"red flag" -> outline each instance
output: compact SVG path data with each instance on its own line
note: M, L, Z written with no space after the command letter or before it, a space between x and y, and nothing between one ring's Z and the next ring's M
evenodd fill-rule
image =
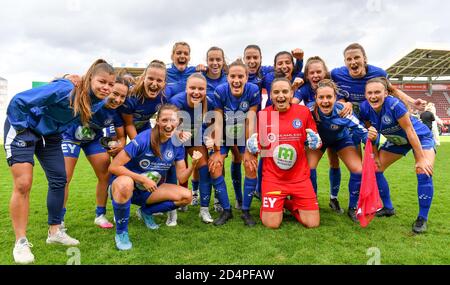
M359 220L362 227L367 227L370 222L374 217L377 211L382 208L382 203L380 198L375 174L376 168L372 147L372 142L368 139L365 146L365 151L363 163L362 179L359 198L356 215Z

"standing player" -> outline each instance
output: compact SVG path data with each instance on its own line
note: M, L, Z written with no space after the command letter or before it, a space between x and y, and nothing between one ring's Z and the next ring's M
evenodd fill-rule
M114 176L111 184L112 200L116 222L116 233L115 240L118 250L129 250L132 246L128 233L128 224L130 213L130 204L139 205L138 213L148 228L155 229L159 227L153 220L152 213L170 211L190 203L192 199L191 193L188 189L172 184L165 183L168 170L175 162L177 178L184 183L189 177L201 157L199 152L193 151L192 164L187 170L184 160L185 156L184 145L173 136L179 123L178 110L174 105L167 104L162 106L158 113L154 127L141 133L126 146L112 161L109 170Z
M209 163L209 167L212 179L212 183L215 187L219 197L219 200L224 210L219 218L213 222L216 225L224 225L232 216L231 210L228 198L226 185L223 176L224 161L231 147L238 147L241 157L245 153L245 141L248 137L248 132L253 126L260 101L260 95L258 86L248 82L248 70L246 65L239 59L230 64L227 79L229 83L220 85L216 88L215 95L215 111L219 113L216 117L215 129L214 133L216 142L215 152L210 156ZM249 211L253 195L256 188L256 172L245 168L244 191L242 210L241 217L246 225L251 226L256 224L251 216ZM223 146L222 139L225 143Z
M290 103L293 96L293 92L290 80L286 78L275 78L272 84L270 94L273 104L258 113L258 133L253 135L247 142L248 158L245 162L246 167L255 170L257 166L256 154L261 150L261 156L263 164L261 219L264 226L275 229L280 227L283 217L283 207L287 208L300 223L309 228L318 227L320 222L318 203L309 176L310 172L305 152L305 141L311 149L318 149L321 144L314 121L307 107Z
M311 109L318 131L323 143L320 149L307 151L308 164L311 170L315 170L326 149L332 149L339 157L343 161L350 173L350 177L348 185L349 193L348 215L354 222L358 222L356 215L356 209L360 190L362 174L362 162L352 137L351 133L365 142L367 140L368 132L356 117L351 114L343 118L339 115L344 106L339 102L336 102L338 90L336 84L329 79L325 79L317 83L319 84L316 90L316 103L311 105ZM312 184L315 188L317 194L317 177L311 177Z
M102 228L111 228L114 226L106 219L106 206L108 194L107 192L109 176L108 169L110 162L110 155L114 156L121 151L126 143L125 133L122 120L116 109L123 104L127 96L129 89L126 81L122 77L117 77L112 91L107 98L104 106L100 110L93 114L88 126L74 125L63 133L62 148L64 154L65 168L67 176L67 182L65 192L64 206L61 214L63 223L66 212L66 206L69 194L69 187L81 149L85 152L87 158L95 172L97 177L96 198L97 202L95 224ZM104 128L110 128L112 125L119 140L108 150L103 147L100 141L104 136Z
M191 52L189 44L185 42L176 42L173 47L171 57L172 61L171 65L167 67L167 84L166 91L167 99L174 95L185 91L187 78L196 71L196 67L192 66L189 66L190 56L190 52Z
M166 99L164 95L164 90L166 83L166 68L163 62L154 59L147 67L131 91L131 96L127 97L126 101L119 109L122 115L125 125L126 134L130 139L134 139L137 135L139 133L150 128L150 118L156 114L162 104L166 103Z
M201 206L199 215L204 223L212 223L213 221L209 212L209 207L211 192L211 180L207 165L208 151L203 142L204 133L206 128L204 121L207 111L213 109L212 103L207 96L207 81L201 73L194 73L188 78L186 86L186 91L178 94L172 97L169 102L177 107L180 111L180 117L183 121L182 128L188 130L192 135L191 140L185 143L185 149L191 156L194 151L199 151L202 155L193 171L199 172L200 205ZM196 193L193 190L193 195Z
M378 166L378 171L385 171L388 167L408 153L412 149L414 153L415 162L415 167L418 183L419 214L412 226L412 230L416 233L421 233L426 231L429 210L431 205L434 191L432 176L435 157L435 146L432 133L425 125L415 118L410 116L406 107L402 101L389 95L389 93L395 92L392 86L386 78L375 78L368 81L366 87L366 101L361 104L361 118L368 125L372 126L387 139L387 140L380 149L378 157L376 159ZM384 207L383 210L387 213L394 212L391 201L383 201ZM376 134L370 134L369 138L374 141L377 137ZM386 191L386 187L379 190Z
M308 59L305 66L305 84L300 87L298 91L294 93L294 97L292 100L293 105L302 102L306 106L316 101L316 92L319 82L324 79L329 79L330 75L327 67L324 61L319 56L315 56ZM336 152L331 148L326 148L330 166L329 172L330 192L330 199L329 206L337 213L343 213L338 200L338 196L341 180L341 173L339 163L339 159ZM317 184L314 182L317 181L317 173L315 167L311 167L311 171L310 175L314 188L317 194Z
M360 104L366 100L365 93L366 84L370 79L378 77L383 77L387 78L387 73L382 69L368 64L366 53L363 47L357 43L353 43L346 47L344 51L344 58L345 66L331 70L331 78L338 86L340 90L338 100L343 103L345 108L341 112L341 116L345 117L353 111L355 116L360 120L359 109ZM382 172L377 172L376 176L377 182L380 192L380 197L385 205L390 205L390 193L387 186L387 180ZM397 88L392 95L411 105L423 108L426 102L420 99L415 100L399 90ZM377 216L392 216L396 212L383 209L377 213ZM361 142L355 136L354 141L359 146Z
M12 98L7 109L7 118L5 122L4 136L4 145L7 159L13 178L14 186L10 204L10 212L16 239L13 255L15 263L32 263L35 259L30 249L31 245L26 238L29 210L29 200L33 177L34 155L36 155L46 174L48 182L48 194L47 201L49 230L46 243L58 243L71 246L78 245L79 241L69 236L65 231L61 230L61 212L64 201L64 190L66 182L66 174L64 168L64 158L61 146L61 134L73 124L87 124L95 112L103 106L103 100L111 93L115 80L114 69L105 60L97 60L91 66L83 78L79 85L75 86L67 79L56 80L47 85L19 93Z

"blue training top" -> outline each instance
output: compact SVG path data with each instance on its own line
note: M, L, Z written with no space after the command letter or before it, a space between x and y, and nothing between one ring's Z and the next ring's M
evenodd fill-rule
M196 72L196 67L192 66L189 66L183 71L178 70L176 66L172 63L167 68L167 80L166 93L168 98L169 98L174 95L179 93L185 91L186 87L187 78L192 74Z
M58 79L46 85L35 88L19 93L12 98L7 109L7 118L16 131L20 131L28 128L37 134L45 136L62 133L73 124L80 124L80 120L79 115L75 116L73 110L70 106L70 97L74 87L73 83L67 79ZM104 101L96 97L91 90L90 94L91 106L91 111L94 113L104 105Z
M222 70L221 76L217 79L212 79L208 77L206 72L202 72L205 77L207 81L207 93L208 99L213 101L214 99L214 92L217 87L218 86L222 84L227 83L227 76Z
M167 176L167 172L173 164L175 162L180 160L184 161L185 155L185 150L183 145L175 146L172 141L172 139L170 139L164 143L160 144L160 148L161 158L156 156L152 151L150 138L152 130L148 129L139 134L129 143L124 148L125 151L131 159L125 166L129 170L138 174L152 172L157 172L161 177L160 183L157 185L163 184Z
M313 111L313 116L316 122L318 132L322 140L326 144L331 144L344 138L348 137L352 138L352 134L357 136L361 140L364 142L367 141L368 131L354 115L349 115L341 118L339 114L344 107L340 102L335 102L331 115L324 115L319 107L316 115ZM310 110L314 110L315 103L309 104ZM319 118L316 118L318 114Z
M396 145L406 145L410 143L405 132L398 122L399 119L409 112L403 102L392 96L387 96L383 104L381 111L378 113L373 109L367 101L363 102L360 107L360 112L361 120L366 121L370 121L371 125L389 141ZM430 135L430 129L424 124L416 118L412 116L409 116L414 129L418 137L426 136Z

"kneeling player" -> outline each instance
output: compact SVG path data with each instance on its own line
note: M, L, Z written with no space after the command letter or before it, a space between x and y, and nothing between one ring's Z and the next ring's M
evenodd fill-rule
M320 222L319 208L309 175L310 173L304 149L305 141L310 148L317 149L322 145L317 132L316 126L310 112L307 107L299 105L290 105L293 94L290 81L285 78L277 78L273 81L270 95L273 105L261 111L258 115L258 119L260 142L255 133L247 142L247 151L253 154L258 154L260 147L263 164L261 221L265 226L276 229L280 226L283 216L283 207L287 208L300 223L309 228L318 227ZM245 164L252 168L256 168L257 162L255 155L248 155Z
M109 168L110 172L115 176L111 185L114 211L116 222L116 235L115 239L117 248L121 250L131 249L132 245L128 236L128 224L131 203L141 206L138 210L138 217L142 218L148 228L155 229L159 227L153 220L152 213L166 212L191 203L192 197L191 193L188 189L174 184L164 183L169 168L175 163L178 181L186 182L202 156L198 151L193 151L191 167L187 168L184 161L185 153L183 143L172 138L179 123L178 110L175 106L167 104L162 106L157 116L156 123L154 127L141 133L124 148L114 159Z

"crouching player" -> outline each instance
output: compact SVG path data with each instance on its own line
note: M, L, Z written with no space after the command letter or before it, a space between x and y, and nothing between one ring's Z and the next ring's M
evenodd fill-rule
M184 161L185 151L181 141L178 141L174 135L179 124L178 109L173 105L168 104L162 106L158 113L154 127L141 133L124 148L113 160L109 168L110 172L114 175L111 185L112 195L112 201L116 223L116 245L119 250L129 250L132 246L128 234L128 224L131 203L140 206L137 216L142 218L148 228L155 229L159 227L153 220L152 213L166 212L191 203L192 197L190 190L177 185L165 183L168 169L175 163L178 181L186 182L202 156L197 150L192 153L192 165L187 169Z
M306 141L309 148L316 149L321 148L321 140L317 133L316 125L308 108L297 104L291 105L293 94L290 81L285 78L277 78L273 81L270 95L273 105L259 112L258 117L258 133L253 135L247 142L247 153L244 162L249 168L255 169L257 165L256 153L260 152L263 163L262 184L262 196L261 219L264 226L275 229L280 227L283 216L283 207L287 208L297 220L307 228L318 227L320 222L319 209L315 193L310 178L310 171L306 157L304 146Z

